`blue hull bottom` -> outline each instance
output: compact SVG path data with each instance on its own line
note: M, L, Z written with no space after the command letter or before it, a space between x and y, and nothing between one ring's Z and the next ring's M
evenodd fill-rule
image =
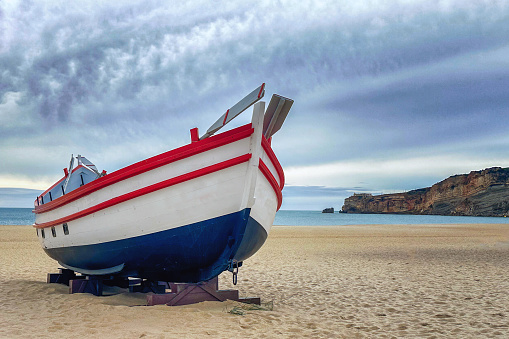
M247 259L261 247L267 238L267 234L264 228L250 216L250 208L238 212L176 228L151 234L120 240L91 245L44 249L49 256L63 264L84 270L102 270L117 266L124 268L115 275L143 278L156 281L181 282L196 282L210 280L227 269L229 261L233 259L240 261Z

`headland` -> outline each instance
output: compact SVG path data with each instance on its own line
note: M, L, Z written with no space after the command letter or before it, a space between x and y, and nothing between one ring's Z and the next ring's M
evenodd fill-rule
M346 198L342 211L348 213L382 213L440 215L500 217L509 216L509 168L494 167L478 171L473 171L468 174L455 175L437 183L430 187L418 189L402 193L374 195L362 193Z

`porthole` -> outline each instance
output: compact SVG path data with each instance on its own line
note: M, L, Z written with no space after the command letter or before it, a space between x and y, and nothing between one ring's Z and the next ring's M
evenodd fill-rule
M56 237L56 231L54 227L51 227L52 236L55 237Z
M68 235L69 233L69 231L67 223L64 223L63 226L63 231L65 235Z

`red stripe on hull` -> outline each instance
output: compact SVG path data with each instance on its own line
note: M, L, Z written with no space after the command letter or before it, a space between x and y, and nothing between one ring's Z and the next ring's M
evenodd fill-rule
M129 178L176 161L181 160L212 149L220 147L251 136L254 130L250 124L245 125L237 128L178 148L147 159L118 170L95 180L56 199L43 205L35 206L33 212L37 214L49 211L90 194L103 188ZM52 186L53 187L61 181Z
M52 221L34 225L35 228L44 228L53 226L74 220L91 214L118 204L153 192L165 188L209 174L230 167L246 162L251 158L252 154L246 154L241 156L224 161L201 169L178 176L128 193L124 194L101 203L65 217Z
M279 178L280 182L279 186L281 191L284 187L284 183L285 181L283 169L276 156L269 143L265 137L262 137L262 146L272 163L275 168Z
M275 178L272 174L267 166L263 161L264 160L260 159L259 164L259 168L262 173L266 178L272 187L274 191L276 194L278 202L277 210L279 210L281 206L282 202L282 193L280 188Z

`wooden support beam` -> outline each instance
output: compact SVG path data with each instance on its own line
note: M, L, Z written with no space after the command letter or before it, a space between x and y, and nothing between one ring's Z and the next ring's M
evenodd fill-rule
M80 293L90 293L97 296L101 296L103 291L103 280L96 277L87 276L86 279L82 279L72 280L69 281L69 294Z
M171 292L163 294L147 294L147 305L151 306L156 305L165 304L169 306L175 306L191 304L206 301L220 301L231 300L256 304L260 304L260 298L239 298L239 294L238 290L218 290L218 276L206 282L194 283L179 283L171 284Z
M166 292L167 286L168 288L167 283L161 282L156 282L145 280L141 280L141 278L139 282L135 284L131 284L129 287L129 292L154 293L159 294L163 294Z
M59 283L69 285L69 294L80 293L90 293L97 296L103 295L103 286L116 286L122 288L129 288L129 292L135 292L148 293L146 297L148 306L164 304L171 306L187 305L204 301L221 301L230 300L260 305L260 298L239 298L239 290L219 290L217 276L209 281L196 283L175 283L152 281L140 279L132 279L112 275L108 276L93 276L77 275L74 271L61 268L59 273L49 273L47 276L47 283Z
M76 279L76 275L74 271L62 268L60 268L58 273L48 273L47 276L47 283L58 283L62 284L69 285L69 281L73 279Z

